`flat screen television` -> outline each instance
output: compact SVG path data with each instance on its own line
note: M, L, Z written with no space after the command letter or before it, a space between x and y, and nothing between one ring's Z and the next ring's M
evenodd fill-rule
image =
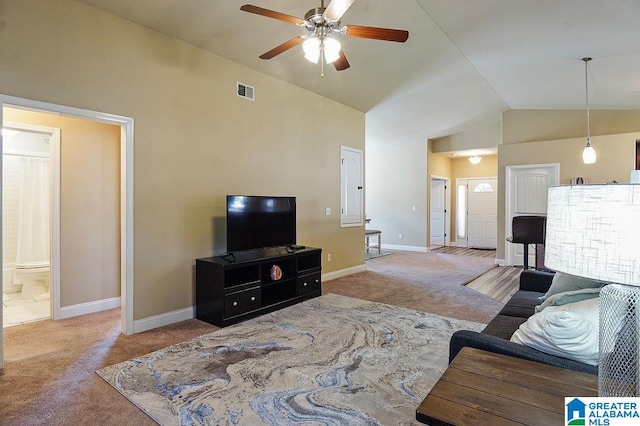
M227 195L227 206L226 228L227 236L227 251L231 252L271 247L292 245L296 244L296 198L283 196L259 196Z

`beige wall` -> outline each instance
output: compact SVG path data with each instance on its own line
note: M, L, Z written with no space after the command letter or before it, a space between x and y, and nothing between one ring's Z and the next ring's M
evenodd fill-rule
M225 196L230 193L294 195L298 197L298 239L301 244L321 247L332 254L332 261L323 263L324 273L363 264L363 229L339 227L340 185L339 164L340 144L364 150L364 114L342 105L129 22L70 0L7 0L3 2L2 19L6 24L0 31L0 81L3 94L132 117L135 121L134 154L134 320L193 306L193 259L224 251ZM234 92L237 80L256 87L256 102L237 98ZM324 215L325 206L337 213ZM325 131L330 125L331 137Z
M502 124L500 120L496 122L491 123L462 132L457 133L452 135L431 140L432 144L432 151L435 153L441 153L453 151L473 150L484 149L495 149L501 142Z
M568 139L501 145L498 152L498 240L497 259L505 259L505 180L506 166L533 164L560 163L560 184L569 184L571 178L580 176L588 178L590 183L628 182L631 170L635 169L635 141L640 138L640 132L614 135L592 137L592 144L596 150L598 156L597 163L590 165L584 165L581 155L586 142L585 137Z
M577 138L586 136L586 110L511 110L503 113L502 144ZM639 130L640 116L640 110L590 110L590 130L592 135L609 135L635 132Z
M60 210L60 283L60 302L63 307L120 296L120 127L68 117L9 108L3 108L3 120L57 128L61 129L60 154L60 195L61 201Z

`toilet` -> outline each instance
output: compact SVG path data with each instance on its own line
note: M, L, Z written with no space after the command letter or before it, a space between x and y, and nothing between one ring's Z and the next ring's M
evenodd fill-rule
M50 272L49 261L42 261L40 262L29 262L16 264L15 273L15 278L22 283L22 288L20 298L23 299L27 299L40 298L49 295Z

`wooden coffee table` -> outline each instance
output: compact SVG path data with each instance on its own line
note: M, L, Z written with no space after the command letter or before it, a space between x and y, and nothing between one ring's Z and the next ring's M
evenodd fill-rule
M597 396L597 376L556 367L508 356L465 347L460 352L416 411L416 420L433 426L442 425L484 424L491 425L523 424L530 425L549 425L564 424L564 397L577 396Z

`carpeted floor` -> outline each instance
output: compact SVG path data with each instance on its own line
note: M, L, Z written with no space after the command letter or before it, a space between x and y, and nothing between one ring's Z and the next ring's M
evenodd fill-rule
M425 312L485 323L489 322L504 305L500 302L463 285L495 267L494 260L489 258L432 253L397 251L391 256L376 259L366 263L367 271L323 283L323 294L332 293L405 307Z
M332 294L328 294L149 354L99 370L98 374L162 425L199 424L281 425L290 424L414 424L416 408L448 366L448 344L452 334L459 329L481 330L485 325Z
M214 326L194 319L131 336L120 335L120 310L115 310L58 321L45 321L4 329L5 368L0 371L0 424L7 425L154 425L153 421L95 374L96 370L217 330ZM476 264L469 272L470 257L428 253L395 252L392 256L383 257L367 263L368 271L323 283L323 293L334 293L461 319L486 323L504 306L497 301L462 285L443 284L438 282L437 276L444 276L444 264L453 269L462 268L469 276L482 273L487 264ZM429 275L433 268L437 274Z

